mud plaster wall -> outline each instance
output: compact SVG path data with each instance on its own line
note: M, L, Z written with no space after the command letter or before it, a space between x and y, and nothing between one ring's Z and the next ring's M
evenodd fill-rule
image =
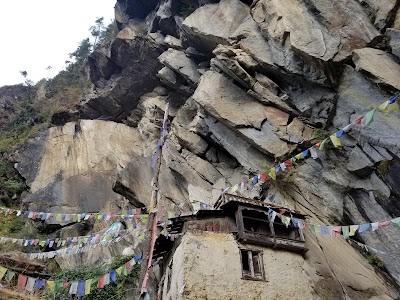
M167 270L163 287L162 300L178 299L206 299L210 300L239 299L320 299L314 292L312 283L305 269L305 262L302 256L298 254L247 245L238 245L232 234L208 232L198 233L187 232L183 238L172 259L172 264ZM243 280L239 247L263 251L264 267L267 281L261 281Z

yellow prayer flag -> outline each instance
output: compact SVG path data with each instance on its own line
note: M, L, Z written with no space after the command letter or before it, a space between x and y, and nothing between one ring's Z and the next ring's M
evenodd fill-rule
M0 280L3 278L7 271L7 269L5 267L1 266L0 267Z
M55 287L55 281L47 281L47 287L51 290L53 291Z
M118 275L121 275L123 268L122 266L118 268L117 267L116 271Z
M79 214L77 214L77 222L81 222L81 215Z
M86 295L90 294L91 288L92 279L89 279L85 281L85 295Z
M276 170L274 166L273 168L271 168L269 173L268 175L274 180L276 180Z
M342 146L341 140L337 137L336 138L336 133L332 135L331 134L330 138L332 142L335 147L339 147Z
M300 154L298 154L294 157L298 160L299 160L303 158L301 152Z
M62 222L62 215L61 214L57 214L56 217L56 221L61 222Z
M379 104L378 109L380 111L385 111L385 109L386 109L388 105L388 101L383 102L380 106Z
M238 184L237 184L233 186L231 190L232 193L236 192L238 189Z

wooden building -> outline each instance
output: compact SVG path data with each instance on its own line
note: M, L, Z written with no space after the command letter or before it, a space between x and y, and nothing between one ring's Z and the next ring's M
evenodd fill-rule
M290 209L273 204L229 194L224 194L215 205L215 210L200 210L194 215L177 217L169 220L168 231L171 236L176 237L173 243L169 241L161 239L157 242L156 257L163 257L159 272L158 299L266 299L267 295L273 295L274 291L285 294L279 299L297 299L298 294L305 299L311 299L312 289L304 288L308 283L309 278L303 274L304 270L300 267L304 262L303 255L307 250L303 233L297 224L296 220L303 220L306 216ZM292 286L282 280L289 277L295 279ZM296 291L295 286L302 286L302 292ZM286 219L293 220L285 224L281 221Z

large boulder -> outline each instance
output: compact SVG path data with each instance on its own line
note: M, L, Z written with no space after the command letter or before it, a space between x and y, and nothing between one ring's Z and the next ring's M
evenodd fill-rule
M16 161L16 168L25 179L31 190L31 194L23 200L31 209L60 211L64 207L68 207L72 211L99 211L109 201L121 200L121 196L112 191L112 187L119 169L124 168L132 158L143 153L141 138L137 130L124 125L111 122L83 120L78 122L72 122L60 127L52 127L42 134L28 141L15 157Z
M119 121L120 120L127 117L134 108L138 105L140 96L152 90L160 84L156 75L161 66L157 58L162 52L158 45L150 39L142 37L136 36L129 40L115 39L111 46L111 54L109 58L100 59L100 61L96 60L96 56L92 56L90 65L97 67L90 73L94 74L93 79L100 79L94 82L96 87L91 93L87 95L85 100L82 104L82 110L81 114L82 118L94 119L99 118ZM109 65L115 66L111 69L117 72L110 77L109 69L105 67L108 71L104 75L100 72L97 66L103 66L103 59Z
M362 48L364 49L355 50L354 52L353 61L356 66L356 70L361 72L365 74L366 76L371 78L374 82L383 87L393 91L396 91L400 89L400 66L395 60L394 56L381 50L370 48Z

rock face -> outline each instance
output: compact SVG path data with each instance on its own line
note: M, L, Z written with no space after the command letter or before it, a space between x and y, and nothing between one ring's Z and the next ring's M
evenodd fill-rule
M150 165L159 135L166 104L170 105L167 135L161 157L159 202L162 209L174 213L197 211L200 202L213 205L223 190L267 170L301 152L364 115L397 93L400 88L400 71L398 61L399 1L317 0L197 0L121 0L116 3L116 18L120 33L110 45L93 53L88 60L92 89L76 115L84 119L51 128L31 139L16 153L17 168L32 190L23 202L30 208L98 211L130 207L145 207L149 205L153 172ZM247 186L240 194L294 208L308 214L312 223L338 225L371 223L400 216L399 158L400 154L400 112L394 109L385 113L376 110L373 121L368 127L356 126L341 137L342 147L334 148L329 141L325 151L318 151L318 158L302 160L296 168L281 173L276 181ZM368 252L365 256L377 255L384 264L384 270L376 270L341 238L308 236L309 251L305 257L295 258L286 253L277 253L278 258L297 266L308 275L303 278L284 277L303 293L302 299L397 299L400 294L400 263L398 252L400 227L392 226L355 235L353 239L381 252ZM191 290L194 298L203 298L205 291L189 281L183 289ZM185 262L177 256L180 265L172 267L186 269ZM260 298L266 291L257 289L255 298ZM204 248L201 255L213 254L213 250ZM193 252L191 240L187 240L185 246ZM112 256L121 249L116 248L107 254ZM290 297L298 295L288 286ZM276 256L269 249L268 256Z
M17 159L16 167L26 180L31 189L32 194L24 200L32 210L50 206L56 211L63 207L68 207L73 210L88 211L98 211L109 201L121 200L120 196L112 191L112 186L118 171L128 164L132 155L139 155L143 153L141 139L137 130L124 125L111 122L83 120L81 121L68 123L62 127L52 127L47 132L28 142ZM26 155L27 151L31 155Z

